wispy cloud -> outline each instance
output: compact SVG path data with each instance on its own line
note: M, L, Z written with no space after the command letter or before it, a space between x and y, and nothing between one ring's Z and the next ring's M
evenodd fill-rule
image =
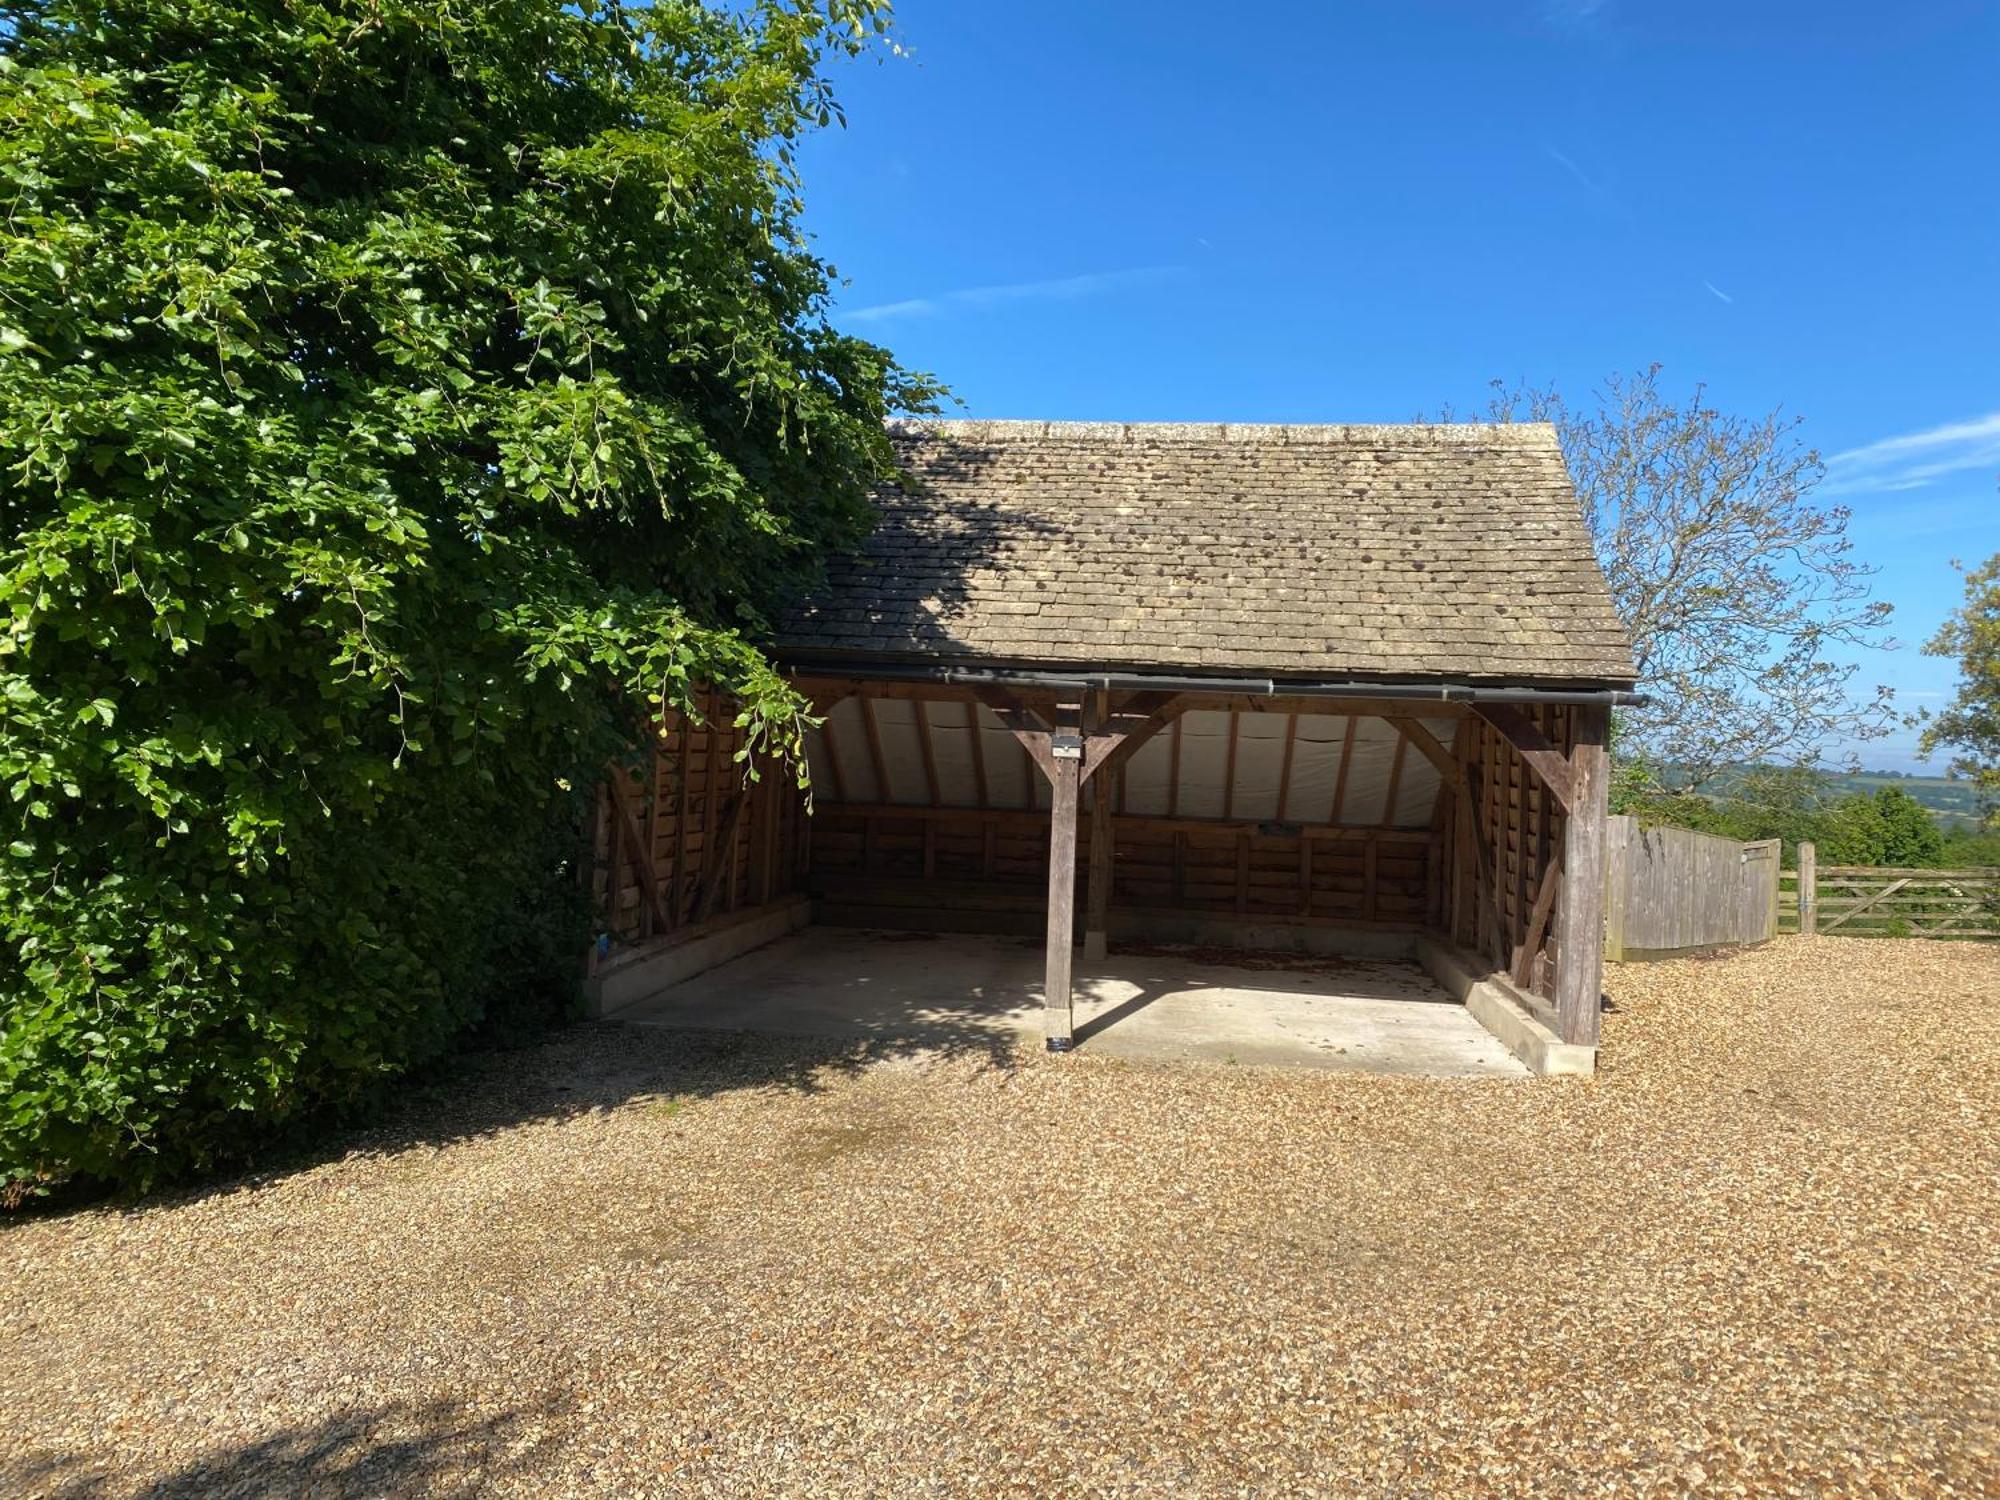
M1542 21L1553 28L1566 31L1592 31L1601 29L1611 21L1614 0L1539 0L1539 13Z
M1544 150L1548 158L1562 167L1583 187L1593 195L1608 202L1611 201L1608 192L1590 176L1570 157L1551 145L1545 145Z
M1016 302L1074 300L1110 291L1164 282L1182 276L1186 268L1178 266L1143 266L1057 278L961 288L927 296L867 306L843 313L842 320L849 323L865 323L935 315L953 308L980 308Z
M1734 297L1720 289L1711 281L1704 279L1702 285L1714 296L1725 304L1734 304Z
M1821 493L1897 492L1923 488L1946 476L1981 469L2000 472L2000 410L1984 416L1891 437L1834 454L1826 460L1829 477Z

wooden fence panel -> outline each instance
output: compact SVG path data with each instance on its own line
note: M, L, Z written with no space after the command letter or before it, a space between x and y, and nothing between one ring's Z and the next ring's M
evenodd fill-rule
M1763 942L1775 935L1778 915L1779 846L1775 840L1746 843L1678 828L1643 828L1629 815L1608 819L1606 872L1607 960L1627 961Z

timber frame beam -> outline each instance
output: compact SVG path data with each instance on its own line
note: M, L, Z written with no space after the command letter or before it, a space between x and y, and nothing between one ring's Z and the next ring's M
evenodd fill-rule
M1092 787L1092 835L1086 910L1085 955L1089 961L1105 956L1112 863L1110 797L1112 776L1143 743L1168 725L1180 711L1180 695L1151 692L1132 694L1114 705L1108 692L1085 693L1075 706L1055 702L1033 707L1005 689L981 689L977 696L1012 733L1051 786L1050 848L1045 967L1045 1038L1050 1051L1069 1051L1074 1040L1073 973L1075 878L1078 815L1083 787Z
M1504 737L1555 798L1562 812L1567 815L1573 811L1576 797L1576 774L1568 757L1550 741L1539 726L1515 704L1474 704L1474 712Z
M1573 799L1565 825L1557 925L1559 943L1555 990L1558 1029L1563 1041L1590 1046L1597 1045L1602 1004L1602 967L1604 936L1604 885L1608 804L1608 711L1600 706L1573 709L1571 765Z

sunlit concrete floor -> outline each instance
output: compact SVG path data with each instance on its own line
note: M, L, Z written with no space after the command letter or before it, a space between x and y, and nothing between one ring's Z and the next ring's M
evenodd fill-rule
M1143 1060L1302 1066L1424 1076L1527 1077L1527 1069L1413 962L1285 956L1218 963L1215 951L1149 947L1078 965L1074 988L1077 1045L1094 1053ZM811 927L616 1011L608 1019L633 1024L891 1041L918 1049L984 1043L1011 1036L1035 1042L1043 1032L1043 951L1038 939Z

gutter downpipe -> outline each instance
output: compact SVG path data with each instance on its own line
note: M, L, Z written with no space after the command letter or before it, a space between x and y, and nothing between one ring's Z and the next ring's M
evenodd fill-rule
M1631 707L1643 703L1643 695L1628 689L1547 689L1505 685L1378 683L1350 681L1287 682L1266 678L1211 677L1127 672L1064 673L1047 671L944 666L929 668L887 664L832 664L792 663L792 671L890 681L937 682L952 685L1073 691L1169 691L1230 696L1408 700L1413 702L1602 704L1608 707Z

